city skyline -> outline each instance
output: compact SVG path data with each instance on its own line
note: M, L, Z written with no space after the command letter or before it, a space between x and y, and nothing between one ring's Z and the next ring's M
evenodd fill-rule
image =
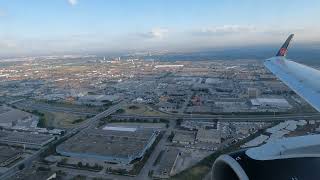
M320 15L318 11L320 3L316 1L310 1L306 3L299 1L247 1L225 1L221 2L215 1L191 1L187 2L177 1L134 1L94 1L78 0L38 1L31 0L27 3L20 1L6 1L0 2L0 20L1 24L0 33L0 56L64 53L79 53L157 50L180 51L197 50L203 48L217 48L235 46L261 45L277 43L283 36L293 33L298 34L297 43L317 43L320 39L317 32L320 28L314 25L314 20Z

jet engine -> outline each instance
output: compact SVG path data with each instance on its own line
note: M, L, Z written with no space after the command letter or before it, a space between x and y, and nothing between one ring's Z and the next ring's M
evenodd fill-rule
M291 137L273 141L260 146L242 150L218 157L215 161L212 168L212 179L215 180L270 180L316 180L320 179L320 135L309 135L305 136Z

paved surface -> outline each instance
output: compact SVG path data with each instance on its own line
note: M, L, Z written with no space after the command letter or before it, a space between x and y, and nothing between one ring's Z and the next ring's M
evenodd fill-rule
M125 102L121 102L117 104L104 111L89 119L85 122L76 127L69 131L62 137L59 139L66 139L70 137L71 135L75 134L84 129L90 127L95 126L98 121L102 118L106 117L120 109L124 103ZM15 175L18 169L18 166L23 163L27 165L27 167L31 165L31 162L39 158L39 155L49 147L47 146L45 147L44 147L40 150L28 158L21 161L13 166L12 168L2 175L1 175L0 179L10 179L11 176Z
M222 121L281 121L290 119L291 120L299 120L303 119L308 120L312 119L316 120L320 119L320 113L308 113L304 114L296 114L278 115L274 116L270 115L241 115L237 116L227 115L192 115L194 116L187 115L169 114L166 117L162 116L138 116L116 115L114 116L121 117L145 119L152 119L169 118L170 122L169 127L151 154L146 163L140 172L136 177L121 176L119 175L105 174L103 171L98 173L94 172L85 172L90 177L98 177L102 175L108 178L117 180L128 179L140 180L149 179L148 174L149 171L154 169L153 163L162 149L166 146L166 142L168 137L173 129L175 125L175 120L179 118L194 120L209 120L216 119ZM82 130L86 128L91 128L96 126L100 119L108 116L115 112L123 106L127 102L123 101L110 107L106 110L98 114L91 118L74 128L68 131L62 138L68 138L72 135L77 133ZM40 153L36 153L36 154L26 160L25 163L31 163L31 161L37 159ZM83 171L80 170L68 169L73 175L83 174ZM209 175L204 179L209 179L210 175ZM11 172L10 175L14 174L14 172ZM42 151L46 149L45 147Z
M167 139L173 129L175 125L175 121L170 121L170 122L169 126L167 130L160 141L159 142L152 153L144 166L140 172L138 176L137 176L134 178L138 180L141 179L150 179L148 176L148 172L154 168L153 164L161 150L165 147Z
M124 118L131 119L129 118L144 119L156 119L167 118L172 119L172 120L181 118L185 120L210 120L227 121L248 122L261 122L268 121L272 122L276 121L293 120L320 120L320 114L318 113L310 113L306 114L299 114L277 115L246 115L248 116L242 115L236 115L232 116L228 115L214 115L210 116L198 115L179 115L157 116L150 116L128 115L114 115L114 117L120 118Z
M109 174L105 174L103 170L99 172L86 171L77 169L66 168L54 166L51 166L51 169L55 171L61 170L62 171L68 171L69 176L76 176L80 174L86 174L87 177L94 178L101 178L99 177L104 176L104 178L112 180L125 180L132 179L132 177L122 176Z
M98 114L91 118L90 118L83 123L78 126L74 128L66 134L70 135L73 134L74 134L81 130L85 128L91 127L95 127L97 122L101 119L106 117L110 115L120 109L125 103L126 102L121 102L117 104L108 108L108 109Z

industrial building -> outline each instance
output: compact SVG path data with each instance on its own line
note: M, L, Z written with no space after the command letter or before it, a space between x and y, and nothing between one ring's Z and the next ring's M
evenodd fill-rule
M3 144L17 146L34 149L39 149L44 146L46 145L55 139L56 138L50 135L40 134L36 134L24 132L1 131L0 132L0 144Z
M128 164L134 160L142 157L154 142L158 134L158 132L152 129L137 128L115 127L111 127L107 126L102 129L89 129L80 133L69 139L57 147L56 150L61 155L79 158L89 158L111 162L115 163Z
M254 99L251 99L251 104L254 106L268 107L279 108L285 108L287 109L292 107L288 102L286 99L282 98L258 98Z
M200 128L197 133L196 140L200 142L213 143L221 143L221 132L219 130L215 129L208 129Z
M83 96L79 97L78 102L76 103L83 104L99 105L103 105L106 102L115 102L119 100L119 96L115 95L85 95L87 96Z
M205 121L195 120L197 121L193 120L185 120L181 123L181 127L186 128L190 130L195 130L201 128L217 128L217 122L213 121Z
M194 144L195 142L195 133L191 131L192 132L188 131L176 131L174 136L172 140L173 143L177 143L186 145L189 144Z

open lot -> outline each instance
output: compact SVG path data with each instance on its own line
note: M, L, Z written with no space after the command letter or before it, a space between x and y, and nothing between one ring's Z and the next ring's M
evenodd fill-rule
M146 105L138 104L132 104L127 106L123 109L125 110L124 115L138 115L143 116L141 115L150 116L165 116L168 114L163 113L153 109L150 107Z
M26 100L28 101L19 102L13 105L18 108L22 110L26 110L30 112L35 111L40 112L40 114L43 114L44 120L43 125L44 123L44 127L65 128L71 128L79 124L80 123L82 123L87 119L95 114L96 114L103 110L101 107L90 107L70 104L64 103L47 103L42 101Z
M72 114L57 112L43 112L45 119L45 124L47 127L64 128L71 128L81 123L85 121L78 121L76 120L82 119L86 119L86 117L84 116L80 116Z
M192 149L188 149L182 148L180 149L181 153L181 156L178 156L176 163L173 169L175 175L181 172L189 167L191 167L197 163L202 159L211 154L213 152L209 151Z

